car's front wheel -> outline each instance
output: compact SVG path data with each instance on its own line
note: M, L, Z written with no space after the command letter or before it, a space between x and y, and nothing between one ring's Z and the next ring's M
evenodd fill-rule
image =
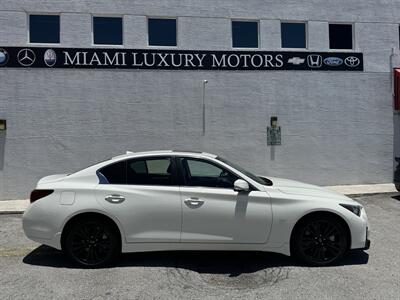
M292 249L295 255L309 265L318 266L322 266L331 264L342 258L348 247L348 239L345 227L338 219L330 216L318 216L306 219L296 226L293 240Z
M82 266L89 267L99 267L107 265L114 260L120 251L120 244L119 235L115 227L111 223L101 219L93 218L87 218L75 221L66 234L66 237L64 245L64 250L70 258Z

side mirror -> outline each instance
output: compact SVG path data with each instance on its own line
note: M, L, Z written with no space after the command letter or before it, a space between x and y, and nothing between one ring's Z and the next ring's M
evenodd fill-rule
M250 189L249 184L245 181L241 179L237 179L234 183L234 191L241 192L248 192Z

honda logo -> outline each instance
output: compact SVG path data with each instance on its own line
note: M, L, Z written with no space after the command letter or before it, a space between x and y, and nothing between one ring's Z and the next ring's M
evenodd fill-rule
M312 54L307 56L307 63L310 68L320 68L322 65L322 57L323 56L319 55Z

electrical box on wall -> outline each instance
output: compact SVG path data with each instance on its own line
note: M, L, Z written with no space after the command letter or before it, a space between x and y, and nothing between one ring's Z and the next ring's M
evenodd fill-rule
M394 110L400 111L400 69L394 69Z
M0 119L0 131L5 131L7 128L6 124L6 120Z
M272 116L270 120L270 126L267 127L267 145L273 146L274 145L281 145L281 128L282 127L278 126L278 119L276 116Z

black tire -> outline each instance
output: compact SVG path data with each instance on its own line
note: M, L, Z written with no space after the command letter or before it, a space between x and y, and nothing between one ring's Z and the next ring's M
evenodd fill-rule
M317 216L306 219L296 226L293 239L292 248L294 255L307 264L313 266L323 266L335 263L342 258L348 248L348 239L347 232L343 224L336 218L329 216Z
M396 181L395 186L398 192L399 191L400 193L400 182L397 182Z
M120 254L120 237L119 233L115 227L111 222L97 218L85 218L75 222L70 226L66 236L63 249L70 258L81 266L96 268L110 265L113 260Z

